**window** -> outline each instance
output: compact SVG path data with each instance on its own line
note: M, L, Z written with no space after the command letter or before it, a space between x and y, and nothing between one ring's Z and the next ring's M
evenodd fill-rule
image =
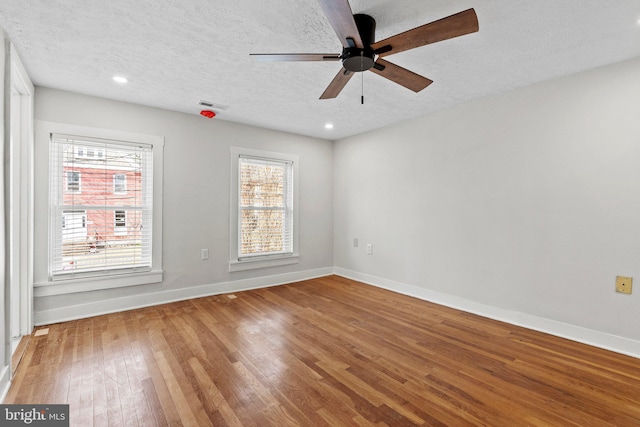
M232 207L232 239L230 271L234 271L295 263L297 259L296 230L297 222L296 218L297 214L294 180L297 163L297 156L243 149L233 147L232 152L232 190L236 201Z
M126 211L120 210L116 210L114 213L114 236L122 236L127 235Z
M89 138L52 133L50 143L50 246L49 273L51 280L79 277L151 271L152 266L153 230L153 146L146 144ZM66 191L62 191L62 177L66 177ZM80 175L83 179L82 194L78 194L80 187ZM127 191L127 176L131 181ZM102 153L102 160L98 160L98 153Z
M127 189L126 188L126 175L124 174L117 174L113 175L113 192L117 194L122 194L126 193Z
M72 211L68 210L62 212L62 235L63 239L71 243L76 242L84 242L87 236L87 219L85 211Z
M240 180L239 209L240 234L239 239L239 258L279 254L292 254L292 247L291 223L292 219L292 192L290 186L292 179L292 167L291 162L242 156L239 159Z
M67 180L66 189L68 192L80 192L80 172L74 171L67 171L66 176L67 176Z
M77 146L75 149L75 156L78 158L103 160L105 155L104 149L94 147L90 147Z

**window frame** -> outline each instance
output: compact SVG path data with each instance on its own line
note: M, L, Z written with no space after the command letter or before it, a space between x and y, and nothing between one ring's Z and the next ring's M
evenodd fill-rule
M282 153L231 146L230 151L231 190L230 194L230 237L229 270L231 272L293 264L298 263L299 256L298 251L298 216L298 204L299 156L294 154ZM258 158L279 162L286 162L291 163L291 170L292 212L290 216L292 239L290 252L285 253L265 254L246 256L240 256L239 251L241 235L240 224L240 170L239 163L241 157Z
M50 144L51 134L75 135L87 139L103 139L117 141L125 141L136 144L146 144L152 147L153 163L152 192L153 196L151 266L147 271L132 271L122 270L106 271L101 275L79 273L69 277L52 277L49 273L50 256L44 257L43 261L34 266L34 295L39 297L147 284L163 282L162 257L163 175L164 137L155 135L141 134L115 130L44 121L37 121L36 126L36 143L41 147L48 147L41 153L45 156L42 167L49 168ZM42 175L36 195L50 210L49 173ZM36 239L44 244L48 241L51 228L50 219L45 219L36 224L37 230L42 230L42 234Z

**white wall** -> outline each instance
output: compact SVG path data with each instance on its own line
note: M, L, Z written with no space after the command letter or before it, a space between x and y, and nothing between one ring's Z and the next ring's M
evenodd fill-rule
M607 342L594 342L609 335L631 340L623 351L640 355L640 121L640 60L635 60L524 88L500 96L482 99L400 124L335 142L334 153L334 262L338 273L421 296L427 296L507 320L524 319L523 324L539 321L548 325L579 327L564 335L579 334L581 328L596 332L593 342L606 347ZM632 296L614 292L615 276L636 276L636 290ZM366 255L366 243L373 243L373 255ZM355 236L361 241L358 248L352 247Z
M153 135L165 136L164 160L163 260L164 282L159 284L55 296L36 297L34 310L37 324L94 313L117 310L123 307L163 302L169 300L270 284L332 272L332 142L235 124L225 121L146 107L39 87L36 91L35 106L36 130L40 120ZM300 253L299 264L248 271L229 273L230 146L239 146L300 155L300 175L297 182L300 189L299 235ZM35 240L34 282L47 281L47 139L36 133ZM209 248L209 260L202 261L199 254L202 248Z

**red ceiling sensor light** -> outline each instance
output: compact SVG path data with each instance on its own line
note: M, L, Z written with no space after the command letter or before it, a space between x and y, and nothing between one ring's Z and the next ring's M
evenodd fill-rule
M214 111L210 110L203 110L199 113L203 116L209 118L213 118L217 115L216 114Z

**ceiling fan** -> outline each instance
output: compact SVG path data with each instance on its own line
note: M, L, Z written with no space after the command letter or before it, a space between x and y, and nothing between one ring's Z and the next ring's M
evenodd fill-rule
M318 0L322 8L343 46L342 54L293 53L289 54L250 54L256 59L262 61L342 61L342 68L319 98L324 99L336 98L355 73L369 70L417 93L432 83L431 80L383 59L383 57L429 44L479 31L477 16L474 9L469 9L396 35L374 43L376 21L371 16L364 14L353 15L348 0Z

